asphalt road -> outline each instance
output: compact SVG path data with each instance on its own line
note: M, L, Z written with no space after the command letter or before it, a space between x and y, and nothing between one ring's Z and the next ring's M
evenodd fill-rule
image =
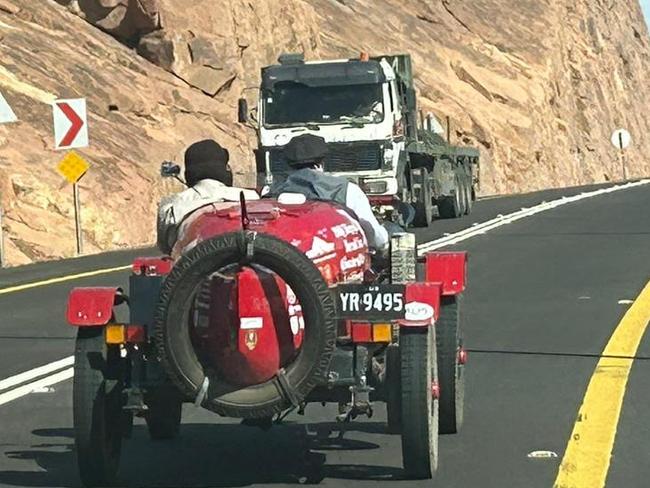
M469 286L463 301L463 323L466 346L473 350L467 369L465 426L460 434L441 438L440 468L435 487L552 487L579 408L600 353L629 306L618 301L635 299L650 278L650 184L579 201L519 220L474 237L453 247L470 251ZM294 485L308 476L323 486L424 487L433 483L402 480L400 438L385 434L383 406L378 406L375 417L352 424L338 440L333 408L309 406L305 417L291 416L288 423L268 432L242 426L186 405L181 438L170 442L150 443L144 425L136 424L133 438L125 444L121 475L124 486L209 487ZM33 487L79 486L73 449L70 380L0 405L0 486ZM117 272L0 295L0 380L72 354L74 331L63 323L66 294L73 285L126 285L127 272ZM650 343L644 338L631 372L610 466L607 487L646 487L650 478L650 423L646 421L650 396L646 379L650 371ZM592 189L578 188L479 201L472 216L452 221L436 221L429 230L418 232L418 241L425 242L490 219L566 195L574 195ZM126 264L141 251L116 253L0 271L0 288ZM527 454L536 450L553 451L558 457L530 459Z

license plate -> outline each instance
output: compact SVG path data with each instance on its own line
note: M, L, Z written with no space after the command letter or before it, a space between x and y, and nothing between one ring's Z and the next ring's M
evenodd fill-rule
M404 318L405 312L405 285L338 285L337 290L337 302L340 319L386 320L394 320Z

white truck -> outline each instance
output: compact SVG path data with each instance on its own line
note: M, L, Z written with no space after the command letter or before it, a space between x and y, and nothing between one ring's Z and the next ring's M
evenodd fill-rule
M247 100L239 99L239 121L253 126L259 135L256 156L259 187L267 186L277 178L283 178L289 170L283 150L292 137L308 133L323 137L329 146L329 153L325 161L325 171L331 174L343 176L360 185L369 197L378 214L387 219L397 219L396 204L401 201L415 207L414 226L427 227L434 217L434 206L442 218L453 218L470 213L479 183L479 152L476 148L454 146L449 143L449 126L446 139L439 134L444 130L432 115L424 117L418 111L410 55L385 55L372 58L363 53L358 59L305 62L302 54L286 54L279 57L278 64L262 68L258 108L249 114Z

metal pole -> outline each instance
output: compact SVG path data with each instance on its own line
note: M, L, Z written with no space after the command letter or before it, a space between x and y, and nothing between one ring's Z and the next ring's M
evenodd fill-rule
M623 174L623 181L627 180L627 174L625 158L625 153L623 141L623 133L619 131L619 145L621 153L621 162Z
M77 255L83 254L83 241L81 223L80 207L79 196L78 183L74 183L73 186L74 210L75 216L76 244L76 249Z
M4 213L2 208L0 206L0 268L3 268L5 266L4 245L4 238L3 219Z

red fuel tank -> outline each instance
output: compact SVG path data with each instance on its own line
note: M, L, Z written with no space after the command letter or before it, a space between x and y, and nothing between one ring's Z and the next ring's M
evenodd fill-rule
M217 368L223 378L233 385L247 386L267 381L298 354L305 328L300 306L291 290L282 279L267 269L255 267L243 267L235 275L217 274L205 285L203 306L198 306L192 331L195 346L209 367ZM275 200L247 201L248 229L275 236L303 251L315 264L328 284L361 281L370 264L367 241L359 224L345 208L329 202L312 201L295 204L281 203ZM218 203L201 208L188 217L179 230L179 237L172 255L176 259L200 242L218 235L242 229L241 209L239 203Z

